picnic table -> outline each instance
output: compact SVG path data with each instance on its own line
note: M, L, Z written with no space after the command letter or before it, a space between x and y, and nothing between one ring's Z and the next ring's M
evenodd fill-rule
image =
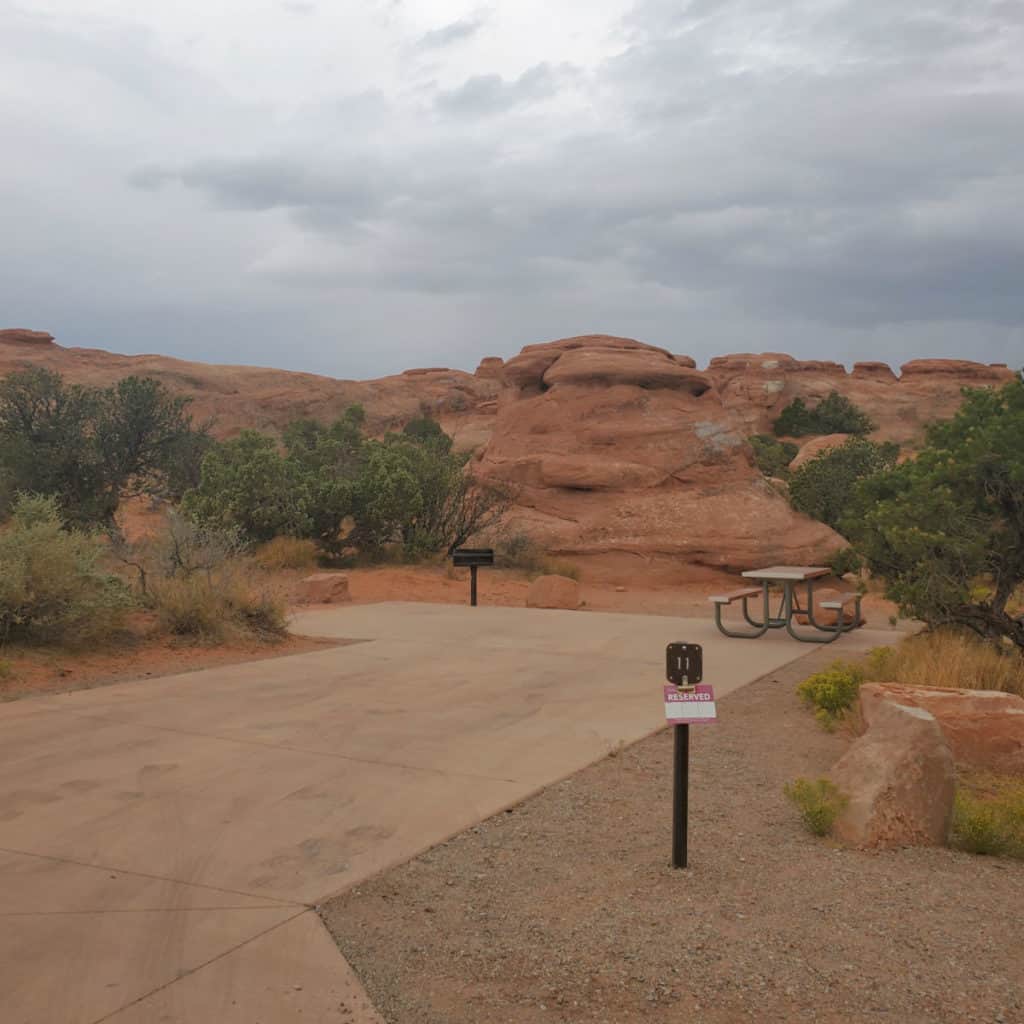
M785 628L790 635L801 642L829 643L860 625L861 594L857 592L841 593L828 600L818 602L818 608L835 612L835 623L821 623L816 620L813 593L815 581L832 573L828 567L777 565L743 572L743 577L756 581L757 585L710 597L715 607L715 624L724 635L735 638L754 639L763 635L770 629ZM722 608L738 601L742 602L743 616L751 630L729 629L722 620ZM773 585L781 588L777 610L772 614L770 589ZM797 615L804 616L811 632L798 631L793 627ZM806 604L801 604L798 586L806 585ZM749 601L759 597L760 614L750 608ZM854 607L853 615L848 618L847 608L852 603Z

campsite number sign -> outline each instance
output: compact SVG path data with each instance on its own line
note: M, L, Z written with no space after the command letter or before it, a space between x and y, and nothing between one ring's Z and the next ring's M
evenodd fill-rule
M678 642L669 644L666 649L666 682L663 689L666 720L674 726L672 863L675 868L687 868L689 744L689 725L710 722L717 719L713 688L702 682L702 649L700 645Z

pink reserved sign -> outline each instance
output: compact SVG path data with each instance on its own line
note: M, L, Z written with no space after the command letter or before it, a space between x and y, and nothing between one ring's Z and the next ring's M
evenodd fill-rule
M693 688L681 689L672 684L665 684L664 689L665 712L667 721L673 724L690 724L710 722L716 720L716 707L712 685L701 684Z

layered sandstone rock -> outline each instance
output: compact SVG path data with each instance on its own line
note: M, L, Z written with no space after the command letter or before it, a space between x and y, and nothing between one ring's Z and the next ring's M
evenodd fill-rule
M896 684L872 683L861 686L859 702L862 720L869 729L876 720L882 704L895 702L909 706L923 708L935 717L958 765L1001 773L1024 775L1024 699L1014 694L995 691L904 686Z
M879 428L872 436L875 440L893 440L904 445L917 443L929 421L950 417L960 405L962 386L988 387L1001 385L1014 378L1014 372L1006 367L959 360L915 360L904 364L898 378L884 362L858 362L850 374L838 363L813 360L798 360L781 353L725 355L712 360L707 371L721 393L723 405L730 411L746 434L767 433L783 408L798 396L812 406L835 390L849 398L869 415Z
M853 744L828 775L849 801L835 822L834 832L841 840L856 847L875 848L915 845L943 845L948 840L955 786L954 761L935 717L923 709L884 701L879 704L869 730Z
M474 468L482 478L516 487L519 501L511 519L552 550L580 558L588 577L615 579L637 573L669 579L685 577L694 564L715 569L746 569L762 560L817 561L844 544L832 530L795 513L777 491L767 485L753 465L745 435L723 404L710 376L694 369L690 361L632 339L588 336L528 347L504 365L508 387L500 399L492 437Z
M0 330L0 345L30 345L34 346L45 345L50 345L54 343L54 337L47 332L36 331L17 328Z

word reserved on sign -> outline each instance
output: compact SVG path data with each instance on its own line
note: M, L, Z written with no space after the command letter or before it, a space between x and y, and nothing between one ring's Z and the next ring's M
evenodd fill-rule
M716 721L717 713L712 685L702 684L691 688L681 689L671 684L665 684L664 689L665 715L669 723L680 725Z

